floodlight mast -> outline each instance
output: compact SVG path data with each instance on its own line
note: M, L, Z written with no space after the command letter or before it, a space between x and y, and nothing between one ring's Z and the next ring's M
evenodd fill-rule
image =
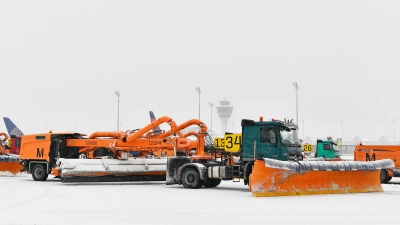
M209 101L209 105L211 108L211 120L210 118L211 122L210 125L211 123L211 131L213 131L212 126L212 119L213 121L212 114L212 108L214 105L214 103L210 102Z
M119 101L120 96L120 92L118 91L113 92L117 95L118 101L118 107L117 111L118 109L117 114L117 131L119 131L119 105L120 99Z
M293 82L294 87L296 91L296 123L298 126L298 91L299 87L297 82Z
M198 92L199 98L199 116L198 117L200 121L200 96L201 92L200 87L196 87L196 91Z

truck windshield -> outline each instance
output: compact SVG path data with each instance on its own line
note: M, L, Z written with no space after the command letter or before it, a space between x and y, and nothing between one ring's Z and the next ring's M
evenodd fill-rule
M332 145L335 152L339 152L339 149L337 145L334 144Z
M291 129L287 130L287 129L282 127L280 130L282 140L282 144L290 145L291 144L295 144L300 145L299 141L298 136L297 130L293 130Z

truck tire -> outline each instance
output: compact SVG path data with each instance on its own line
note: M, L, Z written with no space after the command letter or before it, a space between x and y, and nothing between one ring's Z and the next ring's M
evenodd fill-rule
M203 180L203 186L206 187L216 187L221 183L221 179L206 179L208 180Z
M244 176L243 178L244 182L245 185L249 185L249 179L250 175L252 172L252 167L254 164L254 162L249 162L245 164L243 172L244 173L243 177Z
M196 189L200 188L202 186L202 182L203 183L197 170L193 168L188 168L183 171L181 179L182 183L182 184L185 188Z
M384 169L382 169L380 173L380 182L382 183L386 183L391 180L391 178L388 174L388 172Z
M32 170L32 176L35 181L45 181L47 179L48 175L46 171L45 164L40 163L35 165Z

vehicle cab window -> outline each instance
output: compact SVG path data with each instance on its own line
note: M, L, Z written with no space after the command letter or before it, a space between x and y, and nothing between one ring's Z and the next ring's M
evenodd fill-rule
M281 127L280 130L281 141L284 146L286 146L295 145L300 146L299 138L298 137L297 130L291 129L285 127Z
M262 143L266 143L275 144L277 142L276 139L276 134L274 128L275 127L263 127L261 128L260 129L260 142Z

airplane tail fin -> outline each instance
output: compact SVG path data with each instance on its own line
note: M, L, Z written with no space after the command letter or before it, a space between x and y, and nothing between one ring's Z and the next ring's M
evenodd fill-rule
M153 133L156 135L161 134L161 130L159 126L153 128ZM149 111L150 115L150 118L151 122L155 121L156 119L154 115L153 111Z
M4 122L6 126L9 136L11 137L11 135L20 136L24 135L20 129L7 117L3 117Z

